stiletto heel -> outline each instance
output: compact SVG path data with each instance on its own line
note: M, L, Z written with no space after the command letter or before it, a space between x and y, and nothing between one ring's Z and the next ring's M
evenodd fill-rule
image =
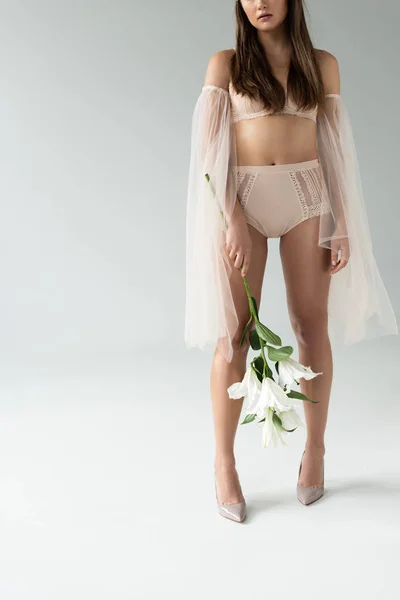
M324 492L324 461L323 464L323 481L322 485L314 486L300 486L297 482L297 497L300 502L305 505L311 504L323 496ZM301 472L303 457L305 453L304 449L301 460L298 475L298 480Z
M214 479L215 493L218 511L221 516L237 522L241 522L245 519L247 512L246 508L246 503L245 499L239 503L220 503L218 499L216 484L215 473L214 474Z

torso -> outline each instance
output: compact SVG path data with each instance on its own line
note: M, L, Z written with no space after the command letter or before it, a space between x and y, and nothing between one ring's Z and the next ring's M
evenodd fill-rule
M309 119L292 115L284 114L282 115L270 115L236 121L234 125L235 127L237 151L237 165L267 165L302 162L318 158L316 143L316 123ZM274 73L285 89L287 73Z
M235 125L237 152L237 165L265 165L293 163L311 160L318 157L316 145L316 124L309 120L290 115L270 115L247 120L237 121Z

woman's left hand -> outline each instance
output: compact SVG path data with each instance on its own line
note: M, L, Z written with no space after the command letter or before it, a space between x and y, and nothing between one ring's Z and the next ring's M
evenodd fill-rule
M350 257L349 238L340 238L338 239L331 239L331 268L330 273L331 275L335 274L346 266L348 262ZM338 261L338 257L339 249L341 254L340 261Z

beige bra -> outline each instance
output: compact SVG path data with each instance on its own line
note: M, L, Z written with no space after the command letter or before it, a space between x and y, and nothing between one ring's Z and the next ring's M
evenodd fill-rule
M265 108L262 103L242 94L236 93L230 80L229 85L229 93L231 101L233 120L235 122L240 120L256 118L257 117L270 115L273 111ZM299 110L293 102L289 99L286 103L282 111L275 113L276 114L285 114L294 115L310 119L316 123L318 106L311 110Z

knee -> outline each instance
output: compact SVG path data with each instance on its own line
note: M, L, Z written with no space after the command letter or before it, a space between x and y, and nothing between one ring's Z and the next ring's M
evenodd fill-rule
M246 314L239 322L239 326L235 334L232 339L232 348L234 356L240 357L241 356L247 357L250 347L250 333L255 327L254 319L247 330L241 345L240 344L242 337L244 329L249 319L250 314Z
M240 344L245 324L239 327L236 333L232 339L232 346L233 354L237 356L247 356L250 346L249 336L250 330L247 331L243 341L241 345Z
M229 344L232 350L232 355L231 364L239 364L246 361L248 353L250 346L249 334L250 330L247 331L242 344L240 344L242 336L245 323L239 326L236 332L230 341ZM224 350L221 349L217 343L214 355L215 358L226 363L226 359L224 356ZM227 346L225 346L225 353L227 350Z
M327 335L328 323L328 315L326 310L323 310L317 307L312 307L312 308L300 314L291 314L290 318L294 334L299 344L310 345L320 341L322 336Z

